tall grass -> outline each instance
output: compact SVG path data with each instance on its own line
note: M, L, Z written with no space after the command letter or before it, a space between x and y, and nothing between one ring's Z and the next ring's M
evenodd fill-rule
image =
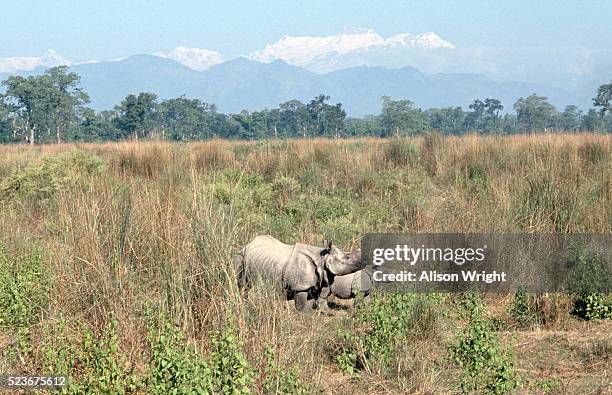
M82 344L85 335L106 343L110 327L123 360L112 369L147 373L150 351L156 348L147 340L151 325L143 312L157 311L181 332L191 351L177 351L178 355L216 355L211 337L233 324L247 363L255 371L252 384L257 392L274 383L295 389L293 380L306 380L311 391L351 385L327 353L325 343L334 340L328 329L335 317L296 314L290 306L265 292L252 292L245 296L238 290L233 255L256 234L270 233L289 243L300 241L315 244L330 236L346 249L356 248L363 233L393 231L418 232L479 232L610 233L612 221L611 137L586 134L497 137L466 136L462 138L433 135L411 139L308 140L233 143L221 140L183 145L155 142L90 144L29 147L0 146L0 242L4 256L27 245L42 253L49 282L45 304L29 322L32 357L14 361L13 368L23 371L42 371L43 354L51 348ZM394 384L394 388L435 391L436 382L426 370L432 369L433 361L412 372L422 382ZM297 376L268 378L266 371L287 371L296 366ZM82 162L71 162L70 180L65 181L65 158L80 157ZM381 383L396 375L379 372L373 378ZM48 177L56 176L62 180L48 187ZM104 164L89 172L90 163ZM44 196L30 193L44 187ZM75 369L72 375L87 374ZM45 163L60 164L50 169ZM26 177L27 183L15 184Z

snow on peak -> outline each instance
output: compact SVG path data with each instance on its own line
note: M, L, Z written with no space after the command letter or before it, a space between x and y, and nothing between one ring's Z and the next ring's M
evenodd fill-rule
M385 40L372 29L343 33L335 35L323 37L317 36L285 36L275 43L266 45L266 47L252 54L251 58L258 61L269 62L278 59L282 59L291 64L302 66L306 65L319 58L327 55L333 53L340 55L375 45L381 45Z
M428 49L441 48L455 48L452 44L444 40L434 33L430 32L413 36L407 33L398 34L385 39L372 29L359 29L329 36L285 36L275 43L266 45L266 47L252 54L251 58L258 61L269 62L278 59L282 59L291 64L304 67L320 59L336 55L343 55L355 51L384 47L407 47Z
M223 62L224 58L219 52L200 48L189 48L180 46L168 53L160 52L153 53L155 55L164 58L171 59L183 64L184 65L198 71L203 71L216 64Z
M4 58L0 58L0 72L7 72L11 73L19 71L29 71L39 67L52 67L62 65L69 65L72 63L67 59L65 58L53 49L49 49L42 55L37 57L35 56L20 56Z

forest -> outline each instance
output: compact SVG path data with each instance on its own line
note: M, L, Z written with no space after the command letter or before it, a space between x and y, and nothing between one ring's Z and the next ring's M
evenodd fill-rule
M519 98L508 109L500 100L493 98L476 98L465 111L460 106L423 109L410 100L382 96L380 114L356 118L348 116L341 103L331 103L329 95L321 94L309 101L291 100L282 103L276 108L227 114L218 111L216 105L183 96L162 100L154 93L142 92L128 95L112 109L98 112L88 107L89 95L80 86L80 77L65 66L58 66L47 70L44 74L31 76L12 76L2 82L2 93L0 97L0 143L29 143L92 142L149 139L176 141L195 141L216 138L255 140L272 138L343 137L386 137L395 135L416 136L432 131L447 135L462 135L468 133L491 134L508 134L546 132L612 132L612 82L600 86L594 95L592 108L585 112L572 104L561 110L554 107L544 96L532 95Z

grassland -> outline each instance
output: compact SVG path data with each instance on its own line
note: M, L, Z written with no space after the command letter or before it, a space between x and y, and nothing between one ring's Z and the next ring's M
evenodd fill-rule
M456 393L464 380L481 380L477 392L511 391L549 393L603 393L611 391L612 325L609 320L583 320L570 316L572 298L562 295L548 295L538 318L518 322L510 312L517 299L510 295L479 295L378 296L372 306L305 315L294 312L291 305L260 292L251 292L245 300L238 289L232 259L239 248L257 234L271 234L288 243L299 241L316 244L329 237L346 250L357 247L361 235L368 232L441 232L612 233L612 163L610 135L567 134L496 137L442 137L434 134L412 139L304 140L248 142L215 141L185 144L154 142L0 147L0 372L68 374L72 393L186 393L195 387L205 392ZM486 387L488 377L470 377L464 339L476 336L489 351L479 359L505 387ZM530 306L542 306L541 297L529 296Z

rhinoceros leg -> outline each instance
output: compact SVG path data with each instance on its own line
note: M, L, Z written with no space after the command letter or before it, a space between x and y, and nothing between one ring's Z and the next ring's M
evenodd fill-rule
M322 310L326 310L329 309L328 299L331 294L331 291L329 287L323 287L319 296L319 298L317 301L318 308Z
M317 299L309 298L309 291L303 291L301 292L295 292L294 296L295 306L298 311L307 312L311 311L313 309Z

